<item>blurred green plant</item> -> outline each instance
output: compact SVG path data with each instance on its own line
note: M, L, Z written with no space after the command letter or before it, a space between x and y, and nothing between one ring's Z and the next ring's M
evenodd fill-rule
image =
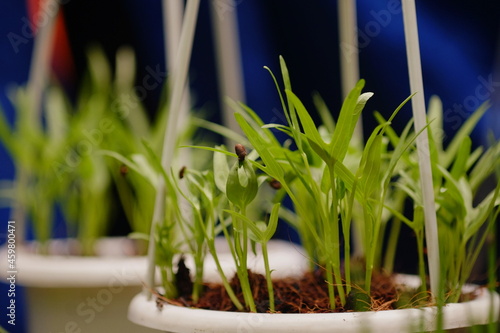
M106 235L120 205L134 233L149 233L155 190L151 184L141 180L142 176L126 167L118 160L107 157L104 151L111 151L127 156L144 150L141 140L148 140L154 146L159 146L165 121L166 111L162 104L155 120L150 121L135 86L135 56L129 48L120 49L116 56L116 66L113 76L111 67L102 51L94 47L88 51L88 69L76 100L72 103L58 84L51 84L47 87L42 119L34 119L32 115L33 106L25 88L19 87L12 92L12 102L16 110L14 126L10 126L4 114L0 113L0 139L11 154L15 166L17 178L13 183L2 186L2 197L25 213L33 228L35 238L42 245L42 252L46 252L48 241L53 237L54 225L57 210L61 211L66 225L68 237L76 237L80 242L83 254L92 254L94 241L98 238ZM138 154L133 157L138 166L146 164ZM116 191L121 205L116 201Z

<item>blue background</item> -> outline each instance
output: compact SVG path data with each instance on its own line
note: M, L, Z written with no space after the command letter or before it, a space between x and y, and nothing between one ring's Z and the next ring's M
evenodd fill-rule
M318 91L334 113L340 109L339 58L335 1L313 1L309 2L294 0L235 0L239 21L247 104L259 113L266 122L279 122L280 105L272 80L262 66L269 66L275 73L279 73L278 54L285 57L291 74L294 90L307 106L312 109L311 92ZM495 71L499 33L500 4L496 1L443 1L421 0L417 8L426 101L433 94L440 96L443 102L447 132L451 134L470 113L472 104L485 100L477 93L484 81L500 82ZM145 67L160 64L164 70L164 58L160 2L131 0L102 2L73 0L64 6L71 47L78 76L85 68L85 48L94 40L102 44L111 60L119 45L130 44L136 49L138 62L137 78L143 78ZM372 91L376 94L366 107L365 130L373 128L369 112L376 109L387 115L410 94L406 65L405 48L401 13L385 16L389 1L375 0L358 0L358 24L364 45L360 51L360 73L367 83L364 91ZM27 79L33 43L20 44L16 54L7 36L10 31L20 34L23 23L21 19L27 16L25 2L17 0L4 0L0 5L0 102L12 122L15 117L5 91L13 83L24 84ZM217 94L208 2L202 0L191 69L191 84L196 96L196 106L206 108L214 121L219 119ZM493 130L499 137L500 117L497 105L498 86L494 85L490 94L496 104L487 114L473 137L476 144L485 143L487 131ZM0 145L0 179L14 179L13 165L4 147ZM0 210L0 244L4 241L9 209L2 206ZM153 91L145 101L151 113L157 108L160 91ZM11 332L25 332L22 309L18 308L16 328L8 327ZM2 284L0 290L0 309L5 307L6 285ZM68 83L68 90L72 95L77 90L78 80ZM401 115L399 126L403 125L411 115L409 109ZM6 327L6 318L1 310L0 325ZM282 228L280 237L288 238L289 230ZM18 289L18 303L22 301L22 290ZM457 112L459 106L463 106L465 113Z

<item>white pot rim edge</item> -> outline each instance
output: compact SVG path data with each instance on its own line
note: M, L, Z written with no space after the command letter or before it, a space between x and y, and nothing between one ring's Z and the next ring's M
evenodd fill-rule
M184 333L185 332L258 332L262 333L287 332L332 332L334 328L341 332L378 332L431 331L437 329L437 307L428 307L417 309L403 309L372 312L361 312L306 314L280 314L227 312L188 308L165 304L161 310L157 307L154 297L150 301L144 293L140 293L130 302L128 317L134 323L159 330ZM444 320L443 329L449 329L489 323L491 319L498 320L500 308L500 297L497 293L491 292L484 288L479 288L477 297L471 301L460 303L451 303L443 307Z

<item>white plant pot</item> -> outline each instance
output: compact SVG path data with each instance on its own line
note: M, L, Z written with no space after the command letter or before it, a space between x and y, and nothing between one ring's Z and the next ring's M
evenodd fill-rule
M248 333L335 332L347 333L352 332L371 332L375 333L432 331L438 328L438 307L428 307L420 309L404 309L373 312L360 312L317 314L280 314L228 312L196 309L164 304L162 308L158 308L154 295L150 300L145 294L141 293L134 297L129 307L128 318L133 322L139 325L166 332L181 333L193 333L197 332L212 333L225 333L244 332ZM500 308L500 296L485 289L466 285L465 289L475 290L476 298L471 301L460 303L448 304L442 308L444 318L442 329L451 329L483 324L498 320ZM299 252L284 248L283 252L274 253L270 250L271 257L278 260L276 269L273 276L290 274L295 275L304 268L305 258ZM413 287L418 286L420 282L419 278L415 276L400 275L397 282ZM210 275L210 269L208 279L214 281L218 279L217 275ZM296 266L287 271L287 266ZM280 274L280 267L286 270Z
M152 332L149 328L138 326L127 320L127 307L133 296L142 290L147 263L145 256L130 256L130 240L123 238L110 238L99 241L97 245L99 255L94 257L86 257L70 255L37 255L26 248L16 247L16 264L15 285L24 287L26 298L28 332ZM6 264L7 260L0 260L0 274L5 282L7 269ZM67 248L64 241L55 241L51 243L51 248L61 249ZM6 258L5 248L1 250L0 258Z

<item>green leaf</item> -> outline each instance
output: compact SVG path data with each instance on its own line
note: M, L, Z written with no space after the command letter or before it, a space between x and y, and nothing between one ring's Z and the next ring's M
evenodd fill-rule
M13 132L4 114L4 110L0 105L0 140L4 145L10 152L12 154L14 154L14 150L15 142L13 136Z
M138 232L133 232L128 235L128 238L133 239L149 241L149 234Z
M257 178L252 165L245 159L242 162L238 161L234 164L229 173L226 186L226 193L228 200L240 208L246 207L253 201L257 194L258 186Z
M289 93L286 93L288 105L288 109L284 108L284 111L294 137L296 141L297 146L301 149L302 144L302 140L300 134L300 126L297 117L297 113L295 109L296 108L295 104L291 101ZM284 59L281 55L279 58L280 62L280 67L284 84L285 91L292 91L292 88L288 70Z
M442 146L443 136L445 135L443 127L443 116L442 103L438 96L432 96L429 102L428 113L428 119L430 120L430 124L429 129L435 139L434 141L437 151L441 153L443 150L443 144Z
M287 107L284 101L283 95L282 95L280 86L279 85L275 76L271 70L266 66L263 67L270 73L270 74L275 84L275 86L279 95L280 100L282 105L283 110L288 123L291 124L291 120L289 118L288 112L286 111L287 109Z
M383 124L378 126L377 126L370 136L364 149L357 175L360 179L360 190L363 192L363 196L367 198L371 196L376 189L380 190L381 182L381 175L380 171L381 167L382 143L382 135L380 135L380 131L387 125Z
M467 166L468 158L470 155L472 144L471 138L467 136L464 139L458 151L451 170L451 176L455 179L459 179L466 174L467 170Z
M425 219L424 212L424 207L421 205L417 205L414 207L414 211L412 229L417 232L423 230L424 228L424 223Z
M264 234L264 241L267 242L273 237L277 229L280 207L280 203L275 203L277 204L274 204L272 209L267 227L267 228Z
M236 218L239 219L245 223L250 230L251 232L250 237L251 235L252 240L260 243L265 242L264 239L264 232L261 228L262 226L263 225L258 222L254 222L247 217L238 212L237 212L230 210L224 210L224 212L228 213L234 217L232 218Z
M330 110L328 108L326 104L320 95L317 92L313 94L313 101L316 108L317 109L321 119L321 123L325 126L329 133L333 133L335 129L335 121Z
M498 162L500 158L500 142L498 142L492 146L484 153L471 171L469 177L472 189L474 193L478 190L481 184L490 176L495 173L495 168L498 166Z
M229 168L227 160L226 155L225 155L219 151L215 151L213 157L213 162L214 178L216 186L221 192L226 193L226 186L229 172ZM215 148L221 147L221 150L223 150L221 145Z
M442 166L446 168L451 165L452 161L454 160L455 156L465 137L469 136L483 115L488 110L490 106L490 102L485 102L470 116L460 128L451 141L446 150L443 157Z
M445 194L444 198L435 198L443 207L447 207L448 211L454 214L457 219L463 219L466 215L466 205L461 191L460 186L457 181L453 177L445 168L438 164L437 167L443 177L446 181L442 193Z
M349 93L342 106L334 133L330 145L329 143L328 151L330 156L334 156L336 161L343 161L348 149L350 141L354 132L355 127L361 113L367 101L373 94L371 93L366 93L361 96L361 90L363 89L365 82L364 80L359 80L354 89Z
M500 206L500 182L498 182L496 187L494 191L490 192L482 202L476 206L476 208L466 218L466 228L464 234L464 240L466 241L476 234L484 223L491 217L493 212L496 207Z
M47 96L47 106L46 110L47 128L47 132L51 140L60 143L60 141L65 141L66 133L69 127L68 110L68 106L66 103L62 90L54 87L49 90Z
M224 137L229 139L234 142L237 142L245 146L247 146L249 143L246 137L232 130L225 126L214 123L198 117L191 117L190 120L192 124L200 128L208 129L209 130Z
M237 104L232 102L233 108L241 110L241 113L237 112L235 113L235 117L238 118L238 113L240 118L241 117L245 118L248 123L252 123L252 126L254 126L254 129L258 129L257 132L272 146L281 145L273 133L268 129L263 128L265 125L261 118L250 108L242 103ZM251 138L245 133L248 139Z
M285 90L287 96L291 102L294 106L300 119L301 124L309 143L315 152L328 164L332 164L331 154L329 154L327 146L321 137L313 120L298 97L294 93L289 90Z
M284 171L271 153L269 149L276 146L280 147L279 143L274 145L273 142L266 141L259 134L248 122L241 114L237 113L236 112L235 116L238 123L246 135L249 139L254 149L258 152L260 157L266 166L261 167L261 169L273 178L281 182L284 180Z

